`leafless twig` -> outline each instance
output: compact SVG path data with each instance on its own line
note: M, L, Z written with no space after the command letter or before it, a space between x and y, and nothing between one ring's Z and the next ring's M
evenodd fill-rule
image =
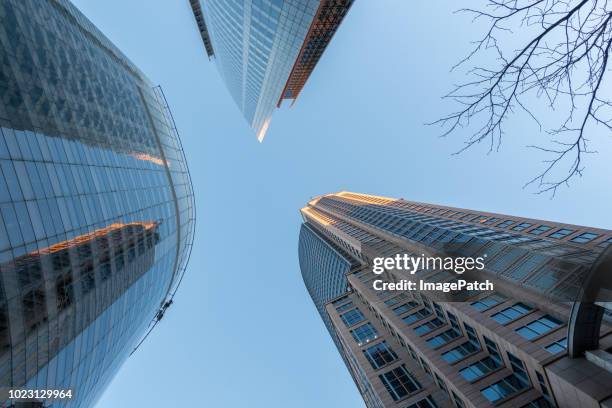
M475 20L486 19L488 28L481 39L475 42L473 50L452 69L468 64L477 54L493 51L497 57L496 66L492 68L477 66L468 71L470 78L467 82L458 85L444 97L453 100L460 105L460 109L431 123L442 126L445 136L464 127L473 127L473 131L457 154L483 141L488 141L490 151L499 149L507 120L515 111L523 111L542 128L542 124L527 102L542 101L550 108L564 111L565 119L560 125L546 130L551 137L551 147L530 146L549 155L542 172L527 182L525 186L535 184L540 192L551 192L553 196L561 185L568 185L572 178L582 175L584 154L589 153L587 133L590 126L602 126L612 132L612 104L605 92L610 71L608 60L612 45L612 0L483 0L486 4L480 9L467 8L458 11L471 14ZM501 39L515 27L521 27L534 32L518 50L506 51L501 44Z

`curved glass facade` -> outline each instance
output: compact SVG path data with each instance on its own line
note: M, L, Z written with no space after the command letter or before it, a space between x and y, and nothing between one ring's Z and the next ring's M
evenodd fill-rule
M73 399L44 401L45 407L91 407L173 291L186 265L193 238L195 211L187 166L176 130L161 90L153 87L141 72L69 2L62 0L8 0L0 2L0 401L7 399L7 388L52 389L73 389Z

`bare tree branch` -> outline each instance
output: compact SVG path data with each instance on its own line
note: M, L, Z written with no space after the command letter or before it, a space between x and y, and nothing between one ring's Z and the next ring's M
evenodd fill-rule
M488 140L489 152L499 149L508 119L518 111L525 112L542 130L542 124L530 103L539 102L565 116L561 124L547 129L552 147L530 146L548 155L541 173L527 182L525 186L536 185L539 192L551 192L553 196L560 186L567 185L574 177L582 175L584 154L589 153L587 133L595 125L612 132L612 104L606 82L610 74L609 57L612 44L612 0L484 0L484 7L462 9L458 12L473 14L473 20L488 20L488 28L483 37L476 41L471 52L452 69L455 70L474 60L476 55L492 51L496 57L495 67L474 66L468 72L470 80L457 86L444 97L458 103L460 109L431 123L441 125L444 137L463 128L474 128L457 154ZM502 40L513 32L512 28L527 29L534 33L520 48L507 51L501 45Z

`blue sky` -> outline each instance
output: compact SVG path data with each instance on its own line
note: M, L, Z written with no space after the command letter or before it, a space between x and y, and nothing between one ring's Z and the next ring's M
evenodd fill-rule
M601 153L587 157L585 174L568 189L560 190L554 200L521 186L540 169L542 156L524 146L547 139L532 123L518 118L510 124L501 152L487 155L485 145L455 157L450 154L461 147L461 135L440 139L438 129L423 125L452 108L439 98L461 77L448 71L478 35L478 26L451 12L458 6L456 1L357 0L293 108L276 111L264 144L259 144L232 101L213 63L208 61L187 1L141 0L74 0L75 4L156 83L162 84L178 126L191 170L197 200L198 222L194 250L185 280L170 311L139 350L124 365L100 401L98 407L172 406L223 407L364 407L361 400L302 283L297 260L297 241L300 222L299 209L315 194L346 190L612 229L612 221L606 216L612 196L609 186L611 137L602 131L591 132L592 147Z

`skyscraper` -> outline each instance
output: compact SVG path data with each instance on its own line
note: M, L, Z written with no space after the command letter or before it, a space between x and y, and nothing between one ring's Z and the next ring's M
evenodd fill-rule
M286 99L296 99L352 4L354 0L189 0L208 56L216 59L218 68L234 100L261 142L268 128L273 110Z
M1 0L0 5L0 404L8 404L8 389L72 390L72 399L42 400L43 406L91 407L151 324L163 311L186 267L194 233L194 201L184 154L164 95L108 39L67 0Z
M610 271L612 264L612 231L346 192L315 197L301 211L304 221L300 231L299 252L300 266L306 287L368 407L430 408L435 407L612 407L612 327ZM420 267L413 275L394 266L381 274L372 273L376 258L392 258L398 255L456 258L484 257L484 268L476 277L493 281L495 290L446 293L429 291L381 289L381 283L394 283L414 279L440 284L457 282L459 274L439 267Z

